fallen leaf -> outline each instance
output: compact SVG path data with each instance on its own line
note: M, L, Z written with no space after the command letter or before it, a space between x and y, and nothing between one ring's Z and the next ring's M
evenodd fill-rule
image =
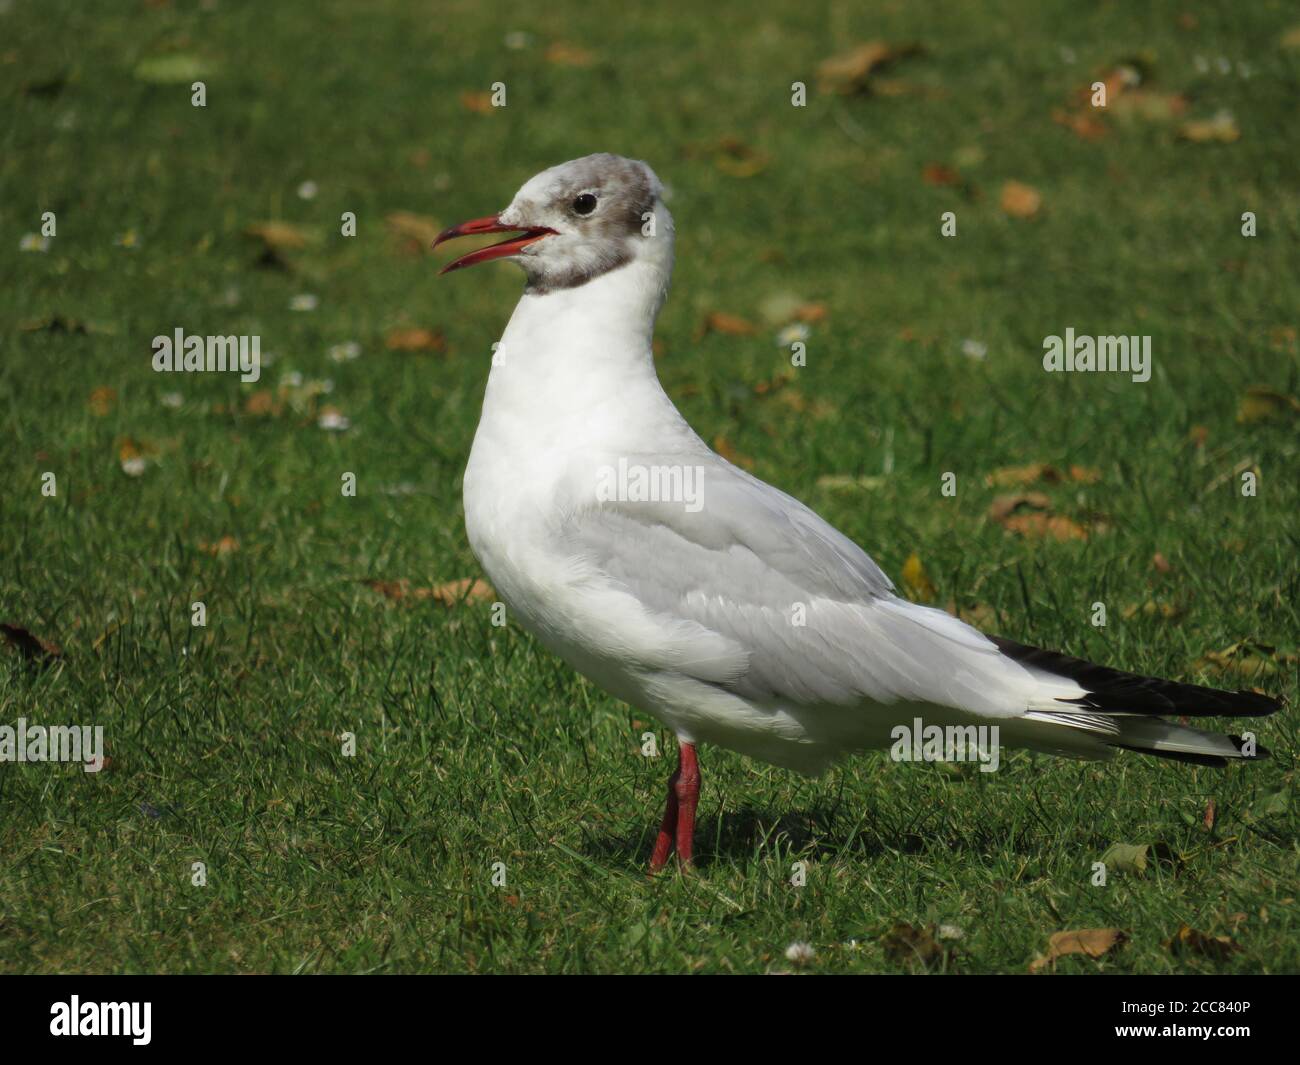
M937 590L926 572L918 554L914 552L905 561L901 573L903 588L908 597L914 601L923 602L932 602L937 595Z
M1077 465L1071 465L1069 469L1069 476L1071 480L1080 483L1089 484L1098 483L1101 479L1101 472L1094 468L1085 467Z
M442 231L442 226L432 218L407 211L395 211L385 215L385 222L389 231L399 242L402 250L411 254L425 254L431 251L433 243Z
M407 579L392 580L366 579L363 584L387 598L397 601L410 599L416 601L435 600L449 607L464 602L495 600L496 593L490 584L478 578L466 578L430 587L413 587Z
M11 623L0 623L0 633L29 661L46 662L62 656L62 649L57 645L34 635L22 626Z
M758 332L757 326L743 318L723 312L710 312L705 318L697 330L696 337L701 337L710 332L715 332L731 335L752 335Z
M1300 413L1300 400L1264 387L1255 386L1247 389L1239 404L1236 421L1240 424L1251 424L1291 418Z
M1171 571L1172 567L1162 552L1157 552L1153 555L1152 562L1153 566L1158 572L1167 573Z
M748 178L756 175L765 169L769 160L767 154L761 150L753 148L736 137L723 137L719 143L714 158L715 166L724 173L736 178Z
M1121 615L1124 620L1130 620L1139 615L1153 618L1157 617L1163 620L1175 620L1184 614L1184 609L1174 604L1157 602L1156 600L1148 600L1141 604L1134 604L1127 606L1122 610Z
M556 65L582 67L590 66L594 60L593 52L579 46L560 41L556 41L549 46L545 53L546 61Z
M117 394L114 388L102 386L93 390L88 399L88 404L92 413L100 418L109 414L116 403Z
M923 180L928 184L941 187L960 185L961 177L958 171L953 168L940 163L930 162L923 167L922 174Z
M260 240L267 248L275 251L298 250L315 241L314 234L298 226L282 221L269 221L249 225L243 231L245 235Z
M1013 515L1002 523L1008 531L1032 538L1040 538L1051 537L1062 542L1088 539L1088 531L1083 527L1066 516L1035 513Z
M1203 933L1183 923L1178 930L1166 943L1166 947L1175 955L1196 954L1218 961L1225 961L1235 953L1241 952L1243 948L1225 935L1214 936Z
M1000 628L1002 624L996 610L987 603L975 603L968 607L959 607L954 600L949 602L945 608L946 612L982 631L988 632L993 629Z
M1031 973L1037 973L1049 965L1054 966L1059 958L1074 954L1083 954L1091 958L1099 958L1124 944L1129 937L1123 930L1112 928L1058 931L1050 937L1046 953L1035 958L1028 968Z
M996 522L1002 523L1015 512L1025 507L1041 510L1049 510L1052 502L1048 496L1040 492L1027 492L1023 493L1001 495L994 498L990 507L989 514L990 519Z
M260 416L278 414L282 408L276 401L272 391L265 389L252 392L245 401L244 409L247 414Z
M385 345L388 350L401 351L425 351L446 352L446 341L442 332L418 328L401 328L390 331L385 340Z
M1183 123L1179 128L1178 135L1181 139L1195 143L1232 143L1240 139L1240 131L1233 116L1225 111L1221 111L1209 120L1194 120Z
M1041 195L1035 187L1013 180L1004 182L1001 192L1000 201L1001 209L1009 216L1019 218L1032 218L1039 212L1042 200Z
M1297 660L1300 656L1284 654L1279 655L1275 647L1249 640L1244 640L1233 644L1221 651L1208 652L1194 664L1195 668L1249 678L1276 674L1280 663L1286 664Z
M713 439L713 449L721 456L734 465L749 469L754 468L754 462L752 458L736 451L725 437L720 434Z
M231 535L224 535L215 544L201 541L198 546L199 550L214 557L227 555L240 550L239 541Z
M1210 797L1207 803L1202 823L1207 830L1213 830L1216 819L1216 804L1214 798Z
M464 109L474 113L489 113L494 109L492 103L492 93L485 91L461 91L459 98L461 104Z
M1147 867L1150 844L1134 845L1117 842L1111 845L1101 856L1100 861L1106 866L1107 870L1144 875Z
M1062 479L1061 472L1049 464L1033 463L1025 466L1005 467L995 470L984 479L987 486L994 487L1018 487L1027 485L1041 480L1050 483L1059 483Z
M894 963L931 970L945 969L953 959L955 948L936 939L936 926L932 924L919 928L906 923L895 925L881 940L881 945L887 958Z
M921 46L915 43L893 45L879 40L875 40L858 45L851 49L822 61L817 70L818 87L821 92L845 95L871 89L870 78L872 73L897 60L918 54L922 51Z

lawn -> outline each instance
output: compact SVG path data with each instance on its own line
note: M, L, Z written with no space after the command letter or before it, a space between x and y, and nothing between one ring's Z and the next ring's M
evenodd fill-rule
M1062 957L1056 972L1294 972L1300 970L1300 816L1295 799L1300 512L1300 111L1300 18L1291 4L1010 2L965 5L748 3L723 12L680 3L620 7L617 18L570 0L516 10L496 2L12 2L0 14L0 426L0 618L14 634L0 650L0 723L103 725L108 763L101 773L52 762L0 765L0 972L1024 972L1058 930L1120 928L1127 939L1100 957ZM670 188L679 258L656 349L664 386L706 441L818 511L868 550L908 595L959 611L984 630L1150 674L1283 696L1289 708L1256 726L1271 761L1214 770L1124 755L1102 764L1011 754L997 773L862 754L815 780L705 748L696 872L644 876L674 751L670 732L588 684L514 626L493 626L492 595L454 594L480 573L464 534L460 487L492 352L523 283L508 263L438 278L431 232L500 209L536 170L596 150L645 158ZM262 378L154 372L151 342L175 331L261 336ZM1043 372L1043 340L1065 333L1151 336L1151 375ZM883 64L822 92L818 66L873 40L892 46ZM1145 864L1108 859L1104 886L1093 868L1115 844L1146 846ZM805 318L807 365L790 366L791 318ZM1184 923L1211 940L1168 945ZM1109 86L1104 110L1087 100L1093 82Z

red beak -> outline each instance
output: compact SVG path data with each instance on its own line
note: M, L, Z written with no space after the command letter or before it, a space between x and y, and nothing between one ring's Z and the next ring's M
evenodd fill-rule
M438 273L442 274L482 262L514 255L526 246L557 231L544 227L527 228L500 224L499 214L469 221L448 228L438 235L431 247L435 248L443 242L458 237L500 232L513 232L519 235L469 253L444 266Z

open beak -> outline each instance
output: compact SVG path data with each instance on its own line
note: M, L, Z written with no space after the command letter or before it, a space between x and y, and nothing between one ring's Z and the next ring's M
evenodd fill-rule
M512 256L528 245L557 231L544 227L527 228L500 224L499 214L469 221L448 228L441 232L432 244L431 249L448 240L459 237L500 232L510 232L518 235L469 253L444 266L438 273L442 274L490 260Z

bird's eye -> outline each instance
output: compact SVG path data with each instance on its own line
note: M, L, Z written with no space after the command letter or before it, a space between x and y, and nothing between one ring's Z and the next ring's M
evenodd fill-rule
M596 196L590 193L583 193L575 198L572 204L573 211L579 215L589 215L594 211L597 205L597 200Z

